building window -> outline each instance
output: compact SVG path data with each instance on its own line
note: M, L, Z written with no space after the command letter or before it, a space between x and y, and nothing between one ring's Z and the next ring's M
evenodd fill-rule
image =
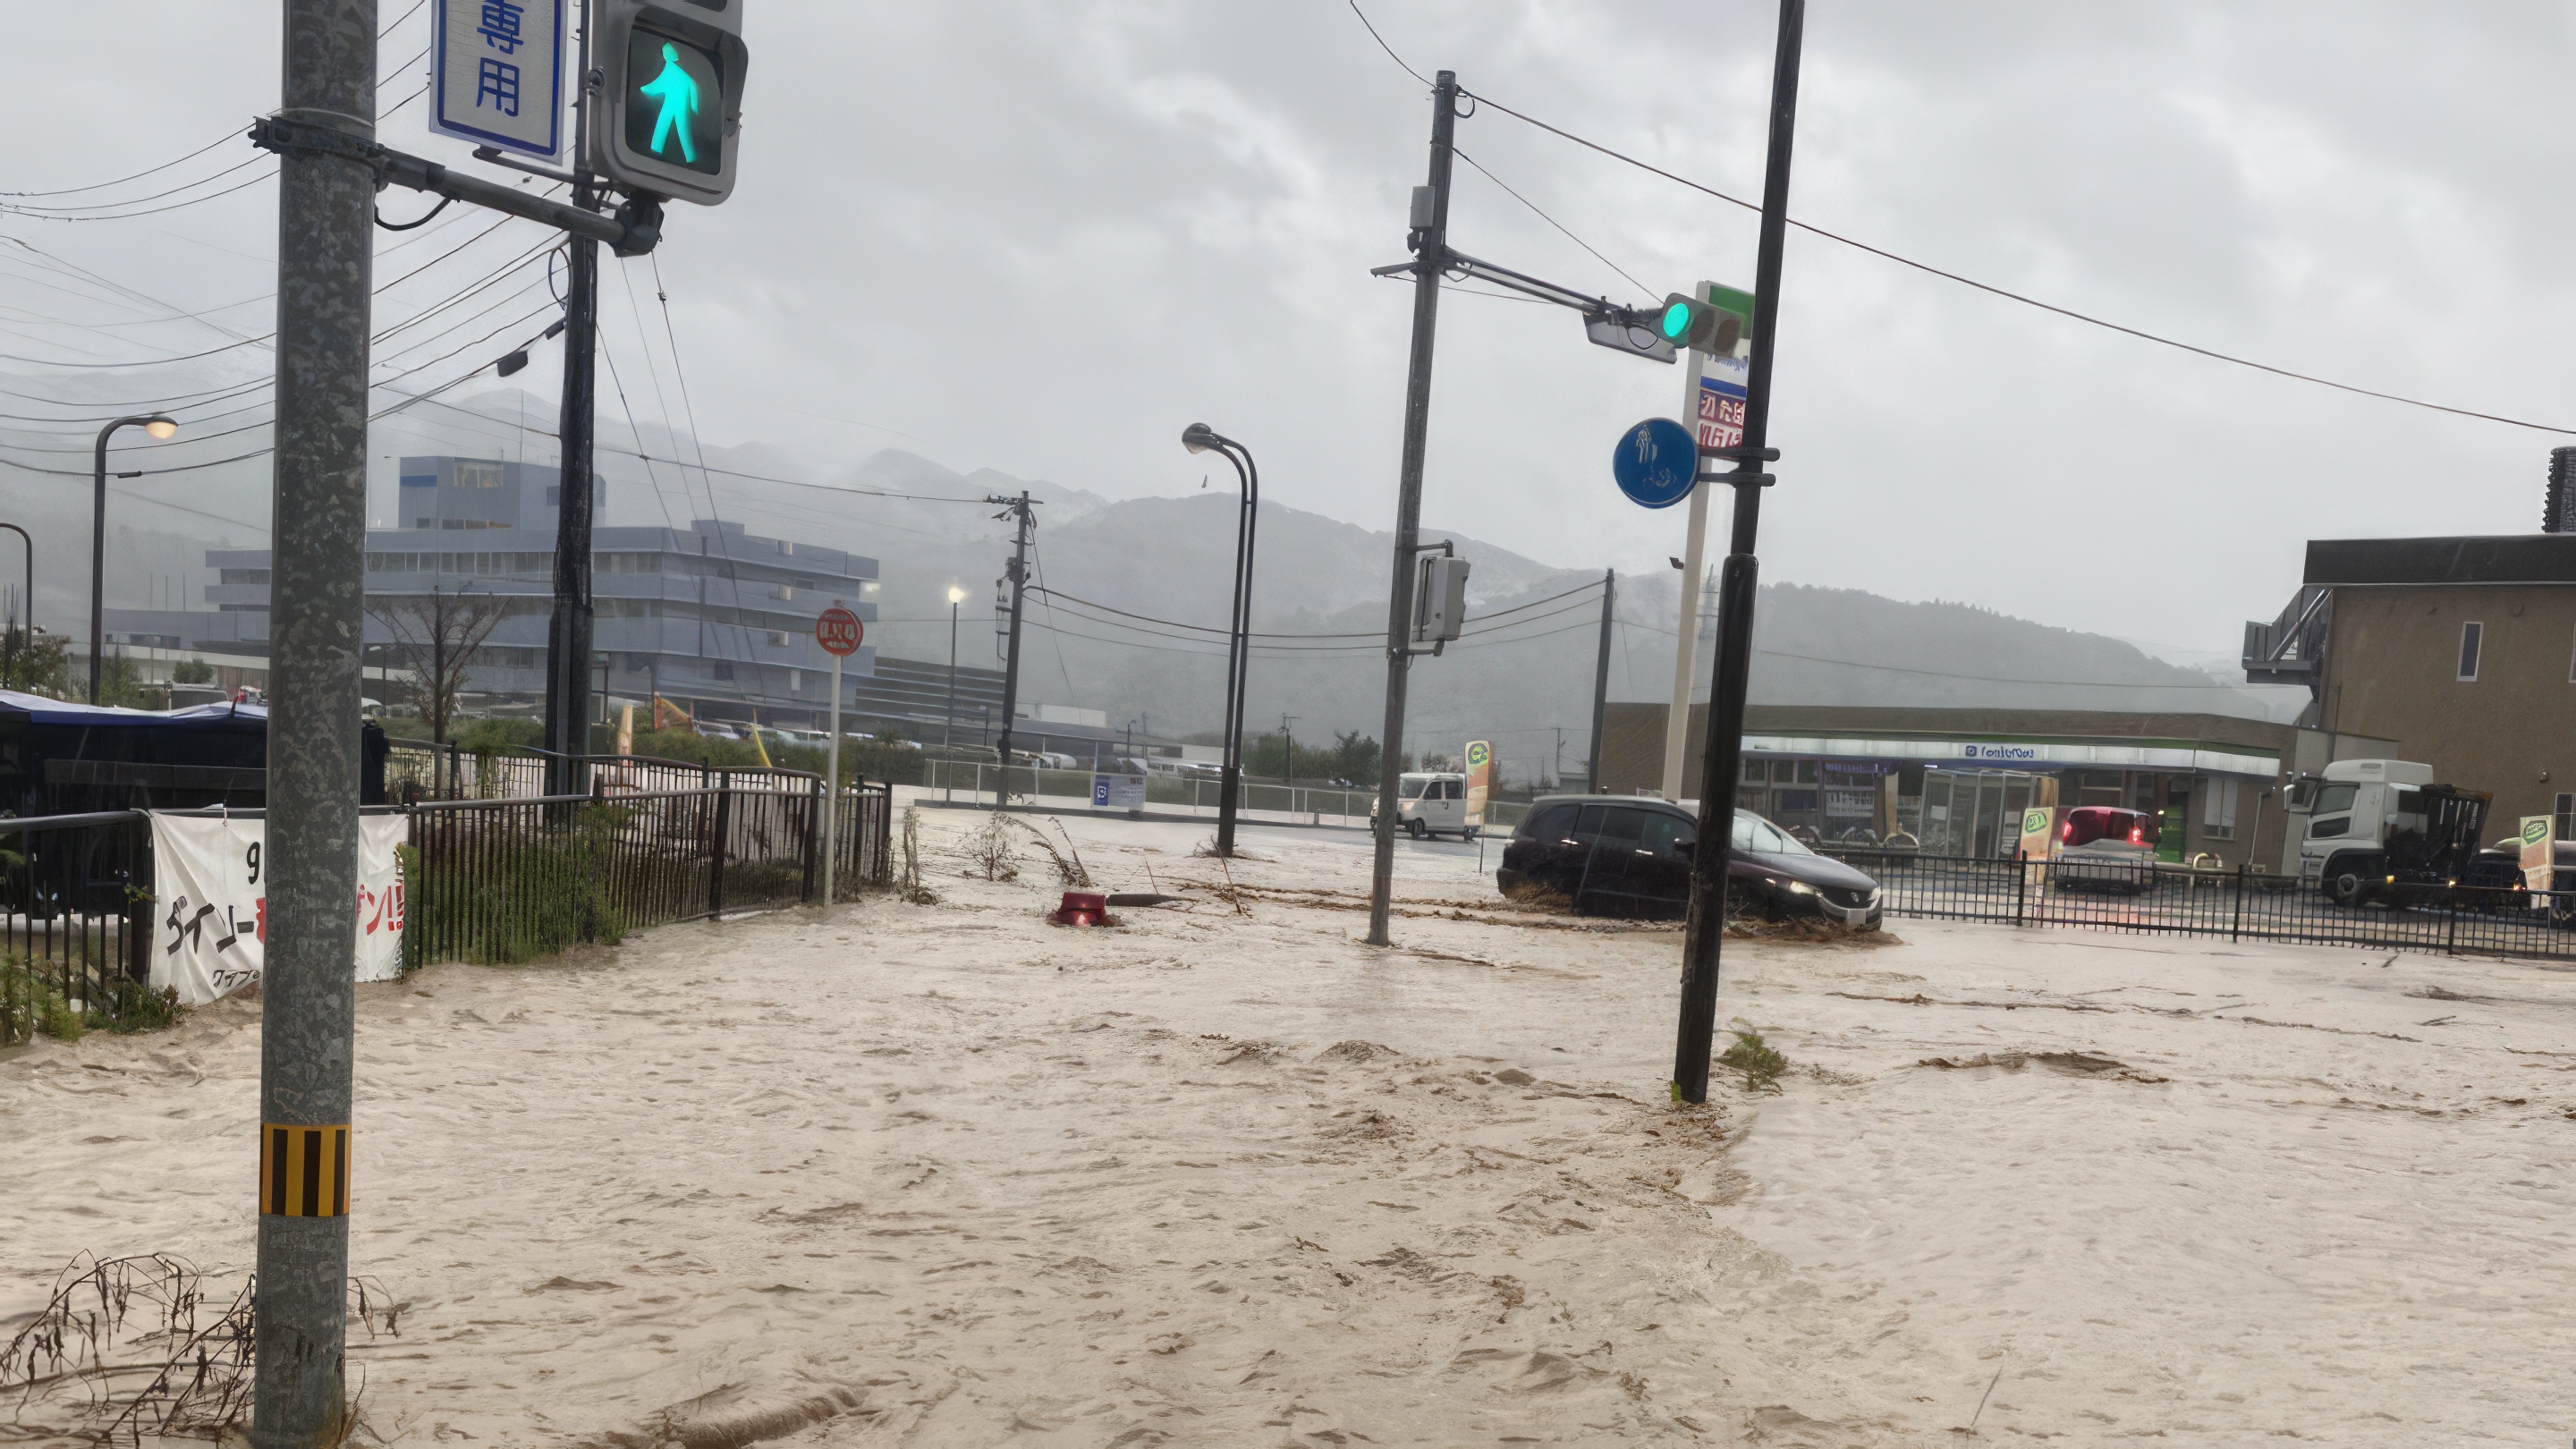
M2483 629L2483 623L2472 621L2463 623L2460 639L2457 680L2461 682L2474 682L2478 677Z
M1767 782L1767 766L1765 761L1758 759L1744 759L1742 763L1742 783L1759 785Z
M2564 840L2576 835L2576 793L2561 792L2555 795L2553 805L2553 839Z
M785 648L789 646L790 637L787 631L775 630L765 631L766 640L771 647L778 648Z
M504 464L499 460L476 460L456 459L454 469L456 486L460 488L497 489L503 484Z
M2212 840L2235 840L2240 782L2233 779L2211 779L2204 784L2202 808L2203 817L2202 834Z
M710 664L711 677L719 681L731 681L734 677L734 668L731 662L717 661Z

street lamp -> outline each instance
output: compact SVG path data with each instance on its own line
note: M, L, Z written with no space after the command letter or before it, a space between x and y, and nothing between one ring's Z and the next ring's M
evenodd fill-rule
M1184 430L1182 442L1191 453L1218 451L1235 466L1243 492L1238 517L1238 545L1230 639L1222 769L1216 849L1220 857L1232 856L1240 791L1241 751L1245 684L1248 671L1248 636L1259 477L1247 448L1200 423L1193 423Z
M32 539L24 528L14 524L0 523L0 528L19 534L25 551L24 637L32 646L34 636L32 578ZM14 640L0 641L0 687L14 688Z
M957 708L956 704L959 606L968 593L961 587L952 584L946 591L952 614L951 647L948 681L948 700L943 735L943 748L952 745Z
M103 654L103 556L106 502L107 450L111 435L126 426L141 426L154 440L168 440L178 432L178 424L167 415L157 414L124 416L105 425L98 434L95 448L93 552L90 608L91 616L88 703L98 705Z

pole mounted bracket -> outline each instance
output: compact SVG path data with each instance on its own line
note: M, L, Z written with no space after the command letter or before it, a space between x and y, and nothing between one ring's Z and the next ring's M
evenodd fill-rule
M1779 449L1772 447L1751 448L1745 447L1720 448L1703 446L1698 449L1699 456L1743 463L1779 461L1781 455Z
M621 204L613 218L584 208L533 196L385 146L333 126L276 115L255 118L248 136L255 146L281 154L292 152L340 157L367 166L375 175L378 187L398 185L516 216L608 244L617 256L628 257L649 254L659 242L661 203L649 197L634 197Z

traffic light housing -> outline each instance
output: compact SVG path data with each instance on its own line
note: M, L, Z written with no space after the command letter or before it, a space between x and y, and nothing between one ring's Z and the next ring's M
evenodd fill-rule
M1732 355L1746 320L1736 313L1684 294L1669 294L1658 317L1657 331L1662 340L1675 347L1720 356Z
M740 34L743 0L590 0L591 99L596 102L586 134L591 168L615 186L634 193L713 206L728 198L735 179L740 103L748 53Z

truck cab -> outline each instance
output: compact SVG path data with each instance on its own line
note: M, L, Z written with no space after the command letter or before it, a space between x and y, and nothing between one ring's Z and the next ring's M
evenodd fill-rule
M2448 888L2457 884L2477 857L2489 796L2436 783L2430 765L2396 760L2366 759L2331 762L2321 775L2302 777L2292 783L2288 804L2298 829L2300 877L2341 904L2359 905L2376 896L2401 894L2391 887Z

